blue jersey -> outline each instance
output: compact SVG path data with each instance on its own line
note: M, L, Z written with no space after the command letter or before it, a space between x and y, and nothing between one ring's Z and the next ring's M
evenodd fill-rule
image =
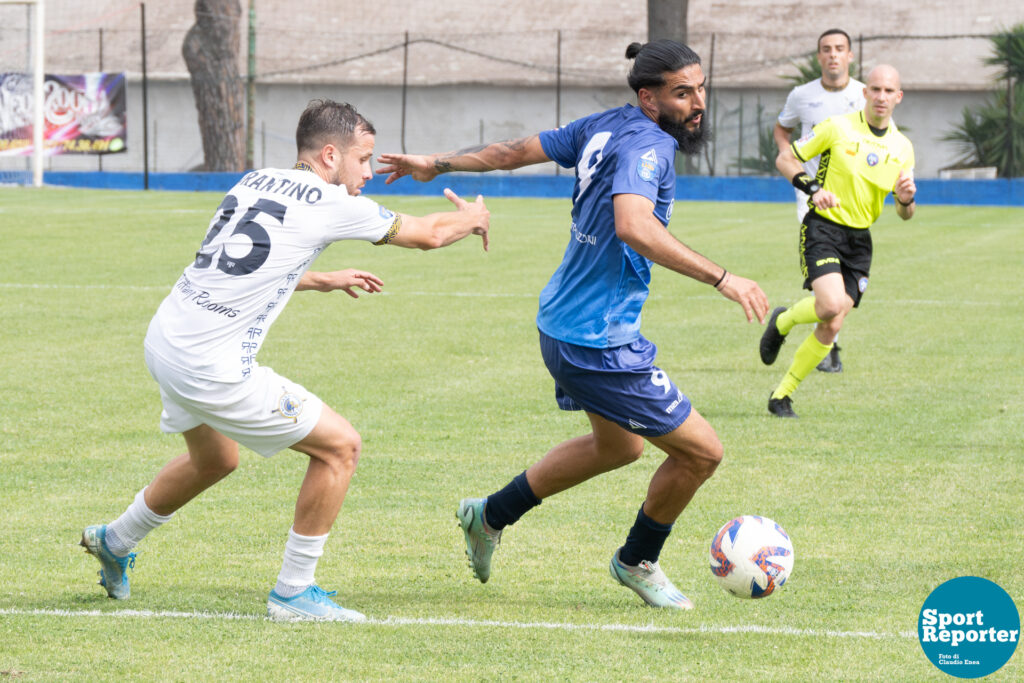
M579 119L561 128L540 133L540 141L546 155L561 166L576 169L570 237L562 262L541 293L537 323L540 330L552 338L586 347L607 348L629 344L639 338L641 310L648 295L652 262L632 249L615 235L613 200L615 194L637 194L653 201L655 217L667 226L672 212L675 183L674 158L678 143L635 106L628 105Z

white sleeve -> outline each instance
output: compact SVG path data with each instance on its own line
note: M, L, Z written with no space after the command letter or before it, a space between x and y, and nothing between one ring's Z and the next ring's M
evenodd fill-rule
M384 237L396 219L396 214L366 197L348 195L344 187L340 187L337 195L317 208L322 213L321 218L325 227L325 237L328 242L351 239L375 242Z
M778 122L783 128L794 129L798 128L801 122L801 117L799 111L799 97L796 87L788 95L784 106L778 117Z

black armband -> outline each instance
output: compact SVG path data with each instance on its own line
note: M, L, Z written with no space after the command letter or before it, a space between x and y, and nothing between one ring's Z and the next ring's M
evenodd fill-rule
M806 173L802 172L793 177L792 181L791 181L794 187L802 191L808 195L812 195L823 188L818 181L810 176Z

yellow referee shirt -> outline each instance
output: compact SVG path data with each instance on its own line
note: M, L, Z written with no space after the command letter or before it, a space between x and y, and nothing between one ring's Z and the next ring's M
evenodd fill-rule
M793 142L791 146L796 158L803 162L820 154L821 158L816 178L823 188L839 197L840 207L823 210L815 208L817 214L838 224L853 228L868 228L876 221L882 211L886 195L892 192L901 170L912 175L914 166L914 154L911 142L897 128L892 120L882 136L875 135L865 120L863 110L829 118L815 126L807 135Z

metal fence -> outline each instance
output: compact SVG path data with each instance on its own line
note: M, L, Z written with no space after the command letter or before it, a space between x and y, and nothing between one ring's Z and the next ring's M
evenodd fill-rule
M470 98L482 93L502 101L491 102L479 122L480 131L513 129L495 111L518 111L524 126L550 127L633 98L625 85L625 46L637 38L634 25L604 30L495 30L488 32L417 33L405 31L341 32L322 16L320 29L283 27L259 16L252 26L243 12L238 60L239 86L254 91L249 136L256 166L266 159L268 146L290 144L295 117L274 107L280 97L302 97L329 87L333 92L373 93L401 111L388 134L399 139L402 148L426 151L446 142L412 117L441 116L435 125L443 127L445 106L461 110L481 105ZM124 4L77 27L48 32L47 68L48 72L125 71L133 85L142 84L142 45L146 43L146 79L164 89L159 107L150 106L148 121L141 120L138 93L131 98L129 155L87 160L48 159L50 169L81 167L138 170L143 163L164 171L189 170L201 160L196 113L180 48L194 15L168 15L168 8L159 5L143 31L139 5ZM801 63L808 62L818 34L803 30L757 43L747 33L691 32L689 43L703 55L714 140L705 153L685 167L689 173L720 175L771 173L772 144L770 130ZM980 65L991 44L985 32L939 35L854 35L854 50L860 67L887 61L901 69L907 87L951 96L946 124L958 114L964 94L991 88L991 72ZM0 70L16 68L27 52L24 8L0 6ZM908 128L942 137L933 120L908 118ZM143 142L140 129L154 137Z

